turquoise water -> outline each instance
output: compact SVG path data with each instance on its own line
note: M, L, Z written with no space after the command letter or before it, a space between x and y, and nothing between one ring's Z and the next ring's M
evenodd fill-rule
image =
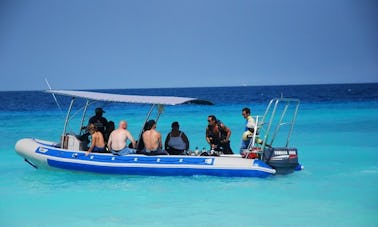
M231 178L200 176L189 177L117 176L60 171L35 170L21 159L14 151L14 145L17 140L24 137L34 137L57 141L62 130L64 115L51 106L44 107L38 106L8 107L12 110L0 110L1 139L0 148L2 160L0 167L0 226L378 226L378 100L308 101L302 103L291 143L298 148L300 161L305 166L304 170L293 174L262 179L256 178ZM251 106L253 114L263 114L266 101L249 102L229 101L225 100L212 107L196 106L167 107L157 126L164 138L173 119L180 121L181 129L187 133L191 142L191 148L206 146L204 137L207 115L214 113L232 130L232 148L237 152L244 120L241 116L241 107ZM121 108L106 106L106 117L117 122L121 119L127 119L129 123L129 130L137 136L148 106L127 106ZM17 99L18 104L26 101ZM72 130L77 130L73 124Z

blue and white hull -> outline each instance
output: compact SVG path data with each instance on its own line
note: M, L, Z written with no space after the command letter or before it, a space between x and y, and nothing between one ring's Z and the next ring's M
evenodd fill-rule
M36 168L55 169L59 169L107 174L153 175L176 176L209 175L216 176L239 177L267 177L276 173L276 171L261 160L245 159L238 155L206 156L191 156L169 155L148 156L138 154L122 156L118 156L106 153L92 153L86 156L84 151L79 151L64 149L57 147L55 143L31 138L26 138L18 141L15 146L16 152L26 160L30 164Z

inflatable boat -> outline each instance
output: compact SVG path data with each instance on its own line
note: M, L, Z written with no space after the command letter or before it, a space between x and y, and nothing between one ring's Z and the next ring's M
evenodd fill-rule
M157 109L160 115L159 109L164 105L194 104L213 105L208 101L194 98L163 96L142 96L115 94L85 91L59 90L47 90L46 92L56 95L70 96L72 99L67 112L62 135L60 141L55 142L34 138L23 138L16 142L15 150L28 164L37 169L65 170L109 174L147 175L170 176L183 176L204 175L234 177L267 177L278 173L299 170L303 168L298 162L298 157L296 148L283 147L275 148L268 144L270 137L266 136L263 144L250 143L243 156L238 154L228 155L208 151L199 153L190 151L190 155L150 155L140 154L116 155L109 153L91 153L86 156L86 148L80 139L80 134L67 133L66 128L70 120L73 105L77 99L87 100L82 108L83 113L81 124L83 124L88 106L95 101L151 104L151 108L147 115L146 122L152 110ZM272 110L264 114L263 121L267 120L268 116L273 117L271 112L276 112L278 104L282 102L290 102L294 100L279 99L271 101L267 108ZM269 122L269 128L265 131L265 135L269 135L269 129L273 122ZM257 127L264 128L265 123L260 122ZM256 154L253 159L250 154Z

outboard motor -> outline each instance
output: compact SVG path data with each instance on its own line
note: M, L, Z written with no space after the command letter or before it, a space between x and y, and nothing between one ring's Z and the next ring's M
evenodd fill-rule
M280 147L276 147L274 148L268 148L264 149L263 161L276 170L278 174L284 174L293 172L297 168L299 164L298 162L298 158L297 149L295 148Z

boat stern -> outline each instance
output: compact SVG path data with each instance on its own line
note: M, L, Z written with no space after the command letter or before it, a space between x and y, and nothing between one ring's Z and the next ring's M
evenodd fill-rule
M296 148L280 147L276 147L272 148L269 148L265 150L264 151L264 160L268 165L272 167L276 170L278 174L285 174L293 172L293 171L302 169L302 168L298 161L298 152Z

